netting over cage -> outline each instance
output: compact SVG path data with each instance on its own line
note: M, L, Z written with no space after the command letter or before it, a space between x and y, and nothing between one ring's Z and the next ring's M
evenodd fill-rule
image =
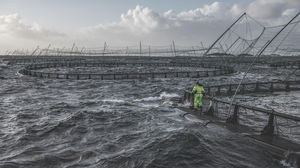
M283 25L271 27L267 27L266 30L267 30L269 34L275 34L272 32L277 32L282 29L284 29L280 33L270 44L263 54L266 55L270 55L291 56L299 56L300 54L300 23L299 25L300 19L300 15L297 15L295 19L290 23L286 25ZM267 37L267 33L264 34L266 34L264 38L270 38L268 37ZM283 27L286 26L285 28Z
M264 47L268 43L270 43L266 49L263 53L263 55L269 55L292 56L298 56L300 52L300 25L299 27L300 18L299 14L293 18L292 22L285 24L274 26L266 26L262 24L247 14L245 13L237 19L211 46L206 52L205 55L214 55L218 54L229 55L255 55L259 53Z

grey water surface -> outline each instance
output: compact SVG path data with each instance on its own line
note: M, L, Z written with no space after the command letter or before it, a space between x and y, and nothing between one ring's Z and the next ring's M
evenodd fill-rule
M0 84L0 168L26 167L37 168L43 167L66 168L86 167L121 168L165 168L196 168L203 167L207 168L226 167L268 167L272 168L281 167L280 163L267 152L243 135L231 132L225 128L212 123L205 127L202 121L192 117L186 118L182 116L184 112L175 108L173 99L181 97L185 88L192 87L197 79L165 79L143 80L102 81L92 80L63 80L34 78L17 74L18 66L2 66ZM209 82L228 80L228 77L218 77Z

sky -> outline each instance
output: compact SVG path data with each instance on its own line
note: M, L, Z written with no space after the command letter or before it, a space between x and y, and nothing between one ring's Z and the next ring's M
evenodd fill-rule
M239 16L245 11L250 15L266 25L273 25L286 23L291 18L300 10L300 0L219 0L215 1L211 0L0 0L0 53L7 50L22 49L30 49L35 48L38 44L41 48L45 48L50 44L54 47L72 47L73 42L78 46L83 46L93 48L102 47L105 42L111 46L129 46L138 45L139 41L146 45L170 45L173 40L179 45L191 46L200 44L209 45Z

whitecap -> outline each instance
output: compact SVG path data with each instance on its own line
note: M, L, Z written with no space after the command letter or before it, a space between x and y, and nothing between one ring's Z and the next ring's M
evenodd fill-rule
M147 97L139 99L134 100L135 102L146 101L152 101L161 100L167 98L180 97L178 94L174 93L169 93L163 92L159 95L161 96L155 97Z
M176 97L180 97L178 94L174 93L169 93L163 92L160 94L160 98L169 98Z
M137 102L142 101L152 101L159 100L162 98L158 97L147 97L145 98L133 100Z
M101 101L105 102L118 103L123 103L126 101L119 99L104 99Z
M281 160L280 163L282 166L289 168L295 168L292 166L284 160Z
M147 108L153 107L156 108L160 107L160 104L156 103L150 103L144 104L146 103L140 103L139 106Z

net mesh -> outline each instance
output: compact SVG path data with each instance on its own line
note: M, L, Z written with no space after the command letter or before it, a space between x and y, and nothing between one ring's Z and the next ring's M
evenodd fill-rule
M300 41L299 43L300 35L300 28L299 24L300 20L300 16L298 16L290 23L286 27L286 24L276 26L268 27L260 23L250 16L246 14L242 17L231 27L225 33L212 47L207 53L207 55L221 54L236 55L256 55L268 42L272 42L270 44L263 53L263 55L269 55L292 56L298 56L300 52ZM271 40L275 37L278 32L280 32L278 36L272 41ZM282 33L279 31L283 29Z

